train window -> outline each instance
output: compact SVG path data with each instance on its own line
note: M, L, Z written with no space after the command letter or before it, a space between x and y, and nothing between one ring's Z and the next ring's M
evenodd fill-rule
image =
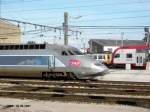
M22 45L20 45L20 49L23 49L25 47Z
M28 45L24 45L24 49L28 49Z
M99 54L98 59L102 59L102 56L100 55Z
M148 54L148 61L150 61L150 54Z
M139 58L137 56L137 63L139 63Z
M103 59L105 59L105 55L104 54Z
M143 60L141 56L140 58L140 62L141 64Z
M132 54L126 54L126 58L132 58Z
M110 59L110 57L111 56L107 55L107 59Z
M97 55L94 55L94 59L97 59Z
M74 55L74 53L70 51L67 52L71 55Z
M115 57L115 58L119 58L120 56L120 54L116 54Z
M83 55L83 53L78 50L74 50L72 51L76 54L74 55Z
M6 65L4 66L9 65L13 65L17 66L22 65L48 65L48 60L49 56L0 56L0 61L1 65Z
M14 49L14 45L10 45L10 49Z
M62 55L68 55L66 51L62 51Z

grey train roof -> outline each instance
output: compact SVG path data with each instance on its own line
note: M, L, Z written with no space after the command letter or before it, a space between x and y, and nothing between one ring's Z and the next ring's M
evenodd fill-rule
M121 40L114 40L108 39L110 40L106 39L92 39L89 41L89 45L91 41L96 43L100 45L107 46L116 46L117 44L117 46L121 45ZM145 44L143 40L123 40L124 45L129 46L131 46L134 45L132 46L137 45L144 45Z
M62 50L69 49L69 47L68 46L53 44L0 44L0 55L48 55L54 53L52 52L56 50L61 52Z
M59 49L62 48L60 49L67 48L68 48L68 46L53 44L0 44L0 50L26 50L39 49L43 49L50 48L55 49Z

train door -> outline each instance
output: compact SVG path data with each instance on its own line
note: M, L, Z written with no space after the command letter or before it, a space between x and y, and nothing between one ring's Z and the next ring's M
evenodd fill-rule
M137 53L136 58L136 66L140 66L138 67L143 66L144 60L144 58L143 53Z
M49 69L54 68L55 68L55 56L51 55L50 57L49 55L48 63L48 67Z

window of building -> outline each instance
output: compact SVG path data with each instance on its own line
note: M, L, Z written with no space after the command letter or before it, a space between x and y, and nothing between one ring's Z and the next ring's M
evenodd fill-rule
M126 54L126 58L132 58L132 54Z

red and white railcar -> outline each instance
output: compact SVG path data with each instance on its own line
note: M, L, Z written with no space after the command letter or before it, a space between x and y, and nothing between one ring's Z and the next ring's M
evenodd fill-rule
M113 54L112 63L113 65L118 66L124 66L124 68L126 64L130 64L132 68L135 67L140 67L145 68L146 66L146 55L147 51L150 47L146 45L142 45L140 46L126 46L120 47L115 50Z

